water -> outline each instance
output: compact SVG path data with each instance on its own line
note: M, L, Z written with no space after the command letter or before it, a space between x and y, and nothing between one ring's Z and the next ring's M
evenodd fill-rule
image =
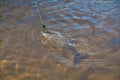
M47 46L42 43L42 37L40 33L41 29L41 22L38 16L38 14L32 0L28 1L29 0L0 0L0 80L62 80L102 80L115 80L119 80L120 70L120 57L119 59L120 53L120 13L119 8L120 0L90 0L92 1L87 0L83 1L84 0L37 0L37 5L39 9L45 23L48 29L54 30L59 32L64 35L69 36L77 42L75 47L78 52L83 56L89 56L76 65L73 65L73 58L72 54L68 54L67 58L62 56L62 52L60 49L52 50Z

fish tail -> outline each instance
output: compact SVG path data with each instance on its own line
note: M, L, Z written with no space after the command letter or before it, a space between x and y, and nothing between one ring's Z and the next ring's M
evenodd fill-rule
M80 64L78 63L81 62L82 58L80 55L79 55L75 56L74 57L74 63L73 61L74 65Z
M72 46L70 46L69 49L72 53L73 56L74 54L74 62L73 62L75 65L79 63L82 59L82 57L78 51Z

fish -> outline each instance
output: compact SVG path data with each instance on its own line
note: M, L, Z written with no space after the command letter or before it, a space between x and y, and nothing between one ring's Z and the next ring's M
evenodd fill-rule
M79 64L82 60L83 58L73 45L74 41L73 40L69 40L65 38L62 34L56 31L48 30L47 29L44 33L43 30L41 33L44 37L45 38L43 42L45 43L43 44L49 44L54 46L58 48L61 48L63 51L68 50L71 52L74 57L73 65L74 64L75 65Z

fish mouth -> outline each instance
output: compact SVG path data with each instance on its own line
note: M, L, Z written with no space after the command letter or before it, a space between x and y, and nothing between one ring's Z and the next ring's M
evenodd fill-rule
M47 41L48 37L48 36L45 32L41 31L41 34L43 38L42 40L43 42Z
M47 35L48 34L42 33L42 34L45 38Z
M42 43L45 44L47 43L48 39L48 34L42 31L41 32L42 37L43 35Z
M46 37L47 36L49 35L45 32L41 31L42 36Z

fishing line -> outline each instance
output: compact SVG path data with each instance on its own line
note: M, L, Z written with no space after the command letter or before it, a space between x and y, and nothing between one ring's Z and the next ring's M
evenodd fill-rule
M40 11L37 5L37 1L35 0L33 0L32 3L34 3L35 6L39 17L42 24L42 28L44 33L46 30L46 26L44 22L41 14L40 15ZM62 0L57 0L60 2L62 2Z
M31 3L34 3L34 5L36 8L40 21L42 24L42 29L44 33L46 31L46 27L43 20L41 15L40 12L39 8L38 8L36 0L31 0ZM29 33L33 28L32 26L27 32L26 30L25 39L25 40L29 38ZM33 6L32 5L32 7L33 7Z
M37 5L37 4L36 0L33 0L33 2L35 6L39 17L42 24L44 24L42 17L40 13L40 11Z
M42 16L41 16L39 8L38 8L36 0L33 0L33 2L35 6L40 20L42 24L42 28L44 32L46 29L46 27L43 20Z

